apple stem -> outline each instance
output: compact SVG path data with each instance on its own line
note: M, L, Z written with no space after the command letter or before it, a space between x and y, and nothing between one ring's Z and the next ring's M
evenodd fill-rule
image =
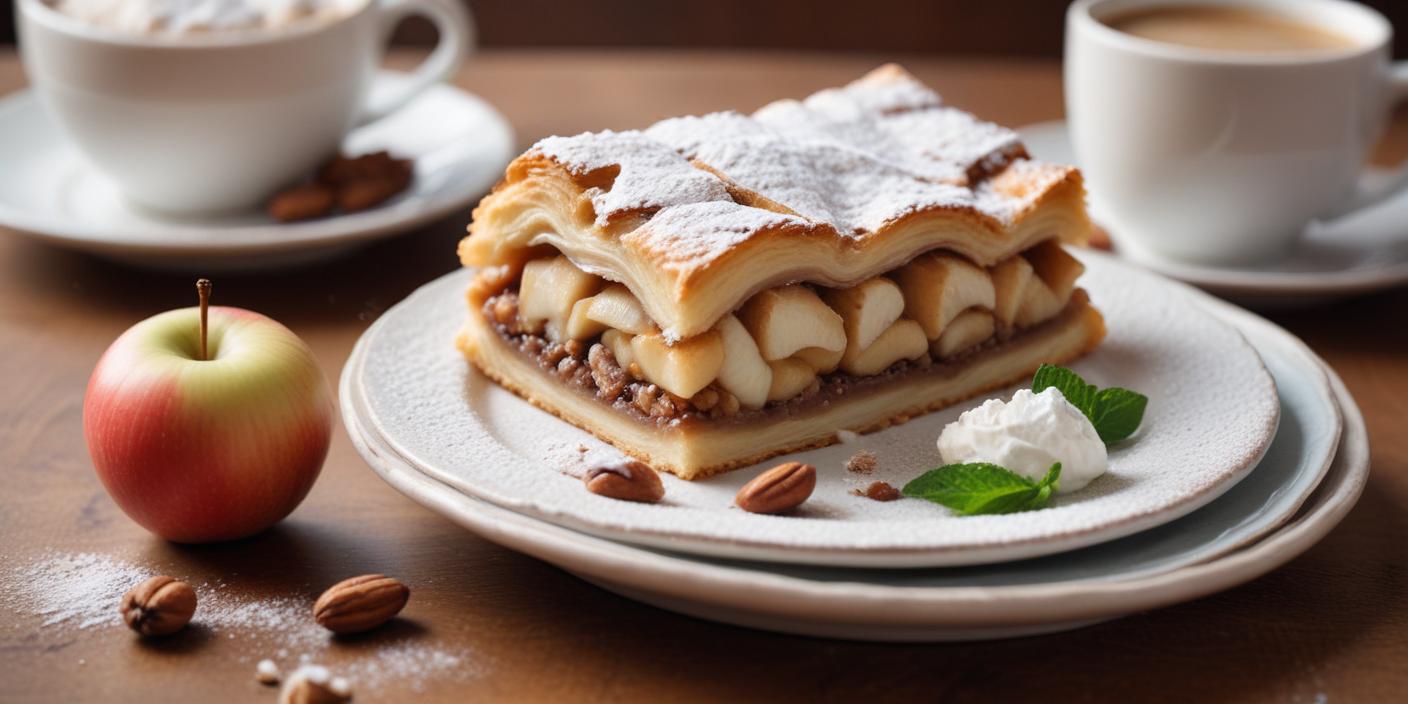
M208 308L212 285L210 280L202 278L197 280L196 287L199 299L199 361L206 361L208 357L207 347L208 329Z

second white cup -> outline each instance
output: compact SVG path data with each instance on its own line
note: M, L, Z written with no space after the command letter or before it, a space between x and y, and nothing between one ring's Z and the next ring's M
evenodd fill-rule
M1078 0L1068 9L1064 71L1068 121L1076 154L1117 245L1135 258L1154 257L1217 265L1263 261L1287 254L1312 221L1339 217L1403 189L1408 177L1401 176L1387 187L1370 189L1362 185L1363 167L1396 101L1408 94L1408 70L1390 63L1391 26L1377 11L1343 0L1227 0L1220 5L1270 13L1331 31L1350 40L1353 46L1341 50L1283 54L1213 51L1147 40L1118 31L1105 21L1127 12L1181 5L1208 5L1204 0Z

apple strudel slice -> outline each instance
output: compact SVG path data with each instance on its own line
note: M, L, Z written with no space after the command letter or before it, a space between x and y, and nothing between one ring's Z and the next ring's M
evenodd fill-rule
M836 440L838 430L869 432L1017 381L1043 363L1061 363L1091 350L1104 336L1103 320L1076 284L1083 267L1061 245L1084 241L1090 230L1079 171L1030 159L1015 133L952 108L897 66L885 66L846 86L765 106L749 116L730 112L665 120L644 130L546 138L511 163L503 181L480 203L458 252L464 265L478 269L468 292L468 321L458 343L471 363L511 391L658 468L692 479Z

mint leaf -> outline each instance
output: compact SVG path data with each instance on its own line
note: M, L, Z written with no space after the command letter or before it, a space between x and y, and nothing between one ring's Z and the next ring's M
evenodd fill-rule
M1054 365L1042 364L1033 376L1032 391L1037 394L1049 387L1056 387L1068 401L1090 417L1097 395L1096 387L1087 383L1077 374L1069 369Z
M1083 380L1078 374L1064 367L1042 364L1034 375L1032 385L1033 392L1039 393L1049 387L1056 387L1070 403L1082 411L1092 423L1101 439L1108 445L1124 440L1134 432L1140 424L1147 405L1147 397L1128 389L1112 387L1101 390Z
M1062 467L1061 463L1057 462L1052 465L1041 481L1037 484L1038 488L1049 487L1055 490L1059 490L1059 479Z
M1060 463L1054 464L1040 484L992 463L967 463L947 465L927 472L906 484L901 491L903 495L923 499L946 506L963 515L1002 514L1042 508L1059 485Z
M1102 440L1108 445L1125 439L1135 432L1140 424L1149 398L1135 392L1120 387L1112 387L1101 390L1097 395L1092 416L1088 414Z

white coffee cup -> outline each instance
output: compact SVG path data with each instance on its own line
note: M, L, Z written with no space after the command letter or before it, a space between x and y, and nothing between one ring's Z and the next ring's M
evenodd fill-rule
M1372 189L1364 185L1364 165L1396 102L1408 96L1408 66L1390 63L1391 26L1378 12L1344 0L1224 0L1218 5L1262 10L1338 34L1353 42L1350 48L1286 54L1215 51L1153 41L1123 33L1101 21L1132 11L1181 5L1208 5L1207 0L1078 0L1067 10L1065 68L1067 117L1077 158L1117 245L1135 258L1170 258L1204 264L1236 264L1273 259L1289 252L1312 221L1333 219L1374 203L1408 186L1405 175Z
M177 35L138 35L83 22L59 13L39 0L19 0L17 15L23 61L35 93L90 162L112 179L129 200L144 208L173 215L196 216L244 210L259 206L272 192L300 179L337 151L340 142L353 127L380 119L455 72L467 57L474 39L471 19L459 0L369 0L346 16L276 29ZM370 85L394 26L409 15L423 15L432 21L440 34L437 47L396 94L375 105L368 103Z

